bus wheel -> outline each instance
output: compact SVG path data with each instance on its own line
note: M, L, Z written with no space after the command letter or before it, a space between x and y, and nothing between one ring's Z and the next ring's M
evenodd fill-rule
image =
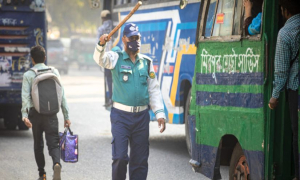
M191 156L192 155L191 152L191 136L190 127L189 129L190 124L188 118L189 114L189 110L191 102L191 90L190 88L187 98L185 108L185 114L184 112L185 116L184 118L185 120L185 131L186 143L189 155Z
M7 110L4 114L4 119L5 127L9 130L15 130L18 123L18 119L15 112L11 110Z
M246 158L241 147L239 143L237 143L234 149L231 157L230 164L229 174L230 180L250 180L250 173L249 168L247 163Z

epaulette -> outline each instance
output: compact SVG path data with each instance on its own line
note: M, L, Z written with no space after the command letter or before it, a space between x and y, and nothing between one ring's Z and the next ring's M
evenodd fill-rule
M150 76L150 66L152 62L152 59L149 57L143 54L139 54L142 58L146 59L148 63L148 73Z
M143 58L149 60L151 63L153 60L151 58L146 55L142 54L138 54Z

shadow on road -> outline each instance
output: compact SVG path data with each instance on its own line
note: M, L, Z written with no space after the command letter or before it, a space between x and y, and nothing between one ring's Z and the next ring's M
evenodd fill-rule
M190 157L189 156L186 145L185 138L184 136L165 135L163 136L150 136L150 148L153 149L166 152L171 153L174 155L182 155L180 156L186 155L186 157Z
M4 137L7 138L32 138L31 130L12 130L0 129L0 138Z
M32 138L31 129L27 130L7 130L4 125L4 120L2 119L0 119L0 137L13 138L17 137L24 138Z

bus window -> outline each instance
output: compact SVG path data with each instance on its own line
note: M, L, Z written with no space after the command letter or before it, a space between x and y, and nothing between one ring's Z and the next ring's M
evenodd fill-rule
M208 9L206 23L204 37L218 36L222 36L241 35L242 33L242 19L243 1L241 0L211 0Z
M219 0L219 2L215 20L215 23L213 31L213 36L227 36L232 35L233 17L234 7L235 1L233 0Z
M245 8L243 26L243 30L246 36L250 35L251 36L258 34L260 34L261 26L261 22L262 8L263 0L251 0L244 2L244 10Z
M205 37L210 37L211 35L211 30L213 25L214 19L215 15L214 17L215 12L216 2L218 0L211 0L210 3L208 12L207 17L205 32Z
M234 20L233 35L241 35L242 33L241 23L242 19L242 11L243 1L239 0L238 0L235 5L235 13Z

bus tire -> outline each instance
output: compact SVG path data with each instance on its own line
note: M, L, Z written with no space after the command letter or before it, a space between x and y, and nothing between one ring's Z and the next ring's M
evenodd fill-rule
M5 127L9 130L16 130L16 127L18 123L17 118L15 118L14 113L8 113L12 111L7 111L6 113L5 111L4 117L4 121Z
M184 112L185 118L184 116L185 124L185 131L186 143L188 152L191 158L192 153L191 152L191 133L189 127L190 124L188 118L189 114L189 110L191 102L191 88L189 91L185 105L185 114Z
M233 151L230 162L229 175L229 180L242 180L240 179L246 180L250 180L250 173L248 164L246 160L246 156L245 156L243 151L239 143L236 143L236 144Z

